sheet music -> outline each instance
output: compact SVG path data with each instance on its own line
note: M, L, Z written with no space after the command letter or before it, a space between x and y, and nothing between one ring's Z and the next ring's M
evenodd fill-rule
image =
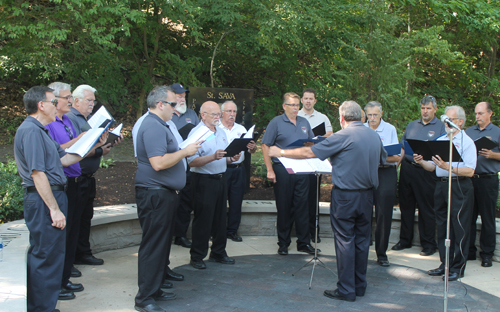
M332 167L328 159L322 161L318 158L304 159L294 159L283 157L278 157L278 159L283 165L289 173L299 174L310 173L317 173L330 174L332 171ZM290 169L292 172L289 171Z
M255 129L255 125L253 125L246 133L243 137L244 138L249 139L253 139L253 134Z
M214 134L209 128L203 125L201 125L185 140L181 143L179 144L179 148L182 149L188 146L189 144L194 143L201 140L208 140L210 136Z
M99 127L102 123L109 119L109 120L113 120L113 118L106 109L103 104L99 109L91 118L87 121L91 128Z
M84 157L91 149L99 139L102 134L106 131L107 127L102 128L93 128L89 130L74 144L70 147L65 150L67 153L76 154L80 156L80 157Z
M123 124L121 122L121 124L116 127L116 128L109 132L116 135L117 136L121 136L121 132Z

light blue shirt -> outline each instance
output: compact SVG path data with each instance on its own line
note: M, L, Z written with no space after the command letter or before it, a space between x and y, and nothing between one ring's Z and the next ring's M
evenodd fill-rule
M215 127L216 131L214 136L210 137L210 138L201 144L201 146L195 154L187 158L188 164L192 162L196 158L214 154L218 149L226 149L229 144L226 134L223 130L218 127ZM190 167L191 172L205 174L216 174L225 173L227 166L227 162L226 157L220 158L222 159L212 161L200 167ZM198 128L205 125L202 120L196 127L191 130L188 137L192 135Z
M477 152L476 147L473 140L462 130L458 134L453 137L453 143L458 152L461 156L464 162L457 162L453 161L452 166L457 168L464 167L475 169L477 162ZM448 177L448 171L440 168L436 165L436 177ZM448 135L443 135L436 140L440 141L449 141ZM457 176L456 174L452 172L452 176Z
M381 118L380 124L379 125L375 131L379 136L382 142L383 146L385 146L399 143L399 140L398 140L396 128L392 125L386 122ZM385 162L385 165L395 165L396 163L397 162L388 163L390 162ZM368 122L364 124L366 127L370 127Z

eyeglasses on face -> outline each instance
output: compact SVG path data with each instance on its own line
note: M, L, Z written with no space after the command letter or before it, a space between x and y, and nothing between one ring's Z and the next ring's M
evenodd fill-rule
M58 98L64 99L68 101L74 97L71 95L67 95L69 96L60 97L62 96L55 96Z
M163 103L167 103L173 108L175 108L176 107L178 103L176 102L162 101L158 101L157 103L161 102Z
M56 99L51 99L50 101L46 100L41 102L49 102L55 106L59 105L58 104L58 100Z
M286 104L284 105L289 106L295 108L301 107L300 106L300 104Z
M226 110L222 111L225 112L229 114L234 114L232 113L236 114L237 112L237 110Z
M202 112L205 114L209 115L213 118L220 118L222 115L222 113L212 113Z
M64 125L64 127L69 136L70 140L74 139L73 138L73 134L71 130L68 126Z

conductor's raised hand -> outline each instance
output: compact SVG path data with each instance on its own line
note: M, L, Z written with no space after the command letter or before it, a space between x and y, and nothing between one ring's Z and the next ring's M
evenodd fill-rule
M225 158L226 151L222 149L218 149L214 154L215 161L216 160L218 160L223 158L224 156Z
M279 147L275 146L271 146L270 148L269 146L269 156L272 157L280 157L281 149Z
M202 144L203 140L201 140L194 143L192 143L185 147L184 150L186 151L187 155L187 156L191 156L195 154L201 146L201 142Z

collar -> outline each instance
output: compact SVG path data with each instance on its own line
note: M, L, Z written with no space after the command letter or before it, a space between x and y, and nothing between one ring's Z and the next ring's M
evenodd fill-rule
M283 121L293 124L286 114L287 113L283 113L282 115ZM299 117L298 115L296 120L298 121L296 122L298 125L299 119L300 115Z
M168 127L167 123L157 115L156 114L151 112L150 110L149 113L146 117L147 118L152 118L156 120L162 124L164 126Z
M211 127L209 127L205 124L203 120L201 120L199 124L204 124L202 125L208 128L208 129L212 131L210 128ZM214 134L217 130L218 126L215 127L215 131ZM220 124L222 124L221 122Z
M422 124L424 126L431 124L435 124L438 120L436 116L434 116L434 117L429 123L425 124L423 122L421 117L418 121L418 122Z
M86 121L89 120L75 108L74 107L70 107L70 112L71 112L75 115L79 117L81 117L85 119ZM90 114L88 117L90 118Z
M25 120L25 121L33 124L41 129L48 134L49 133L48 129L47 129L35 118L31 116L28 116Z
M481 130L478 124L477 123L474 127L475 130L482 132L480 131L492 130L490 129L494 126L493 125L491 122L482 130Z

